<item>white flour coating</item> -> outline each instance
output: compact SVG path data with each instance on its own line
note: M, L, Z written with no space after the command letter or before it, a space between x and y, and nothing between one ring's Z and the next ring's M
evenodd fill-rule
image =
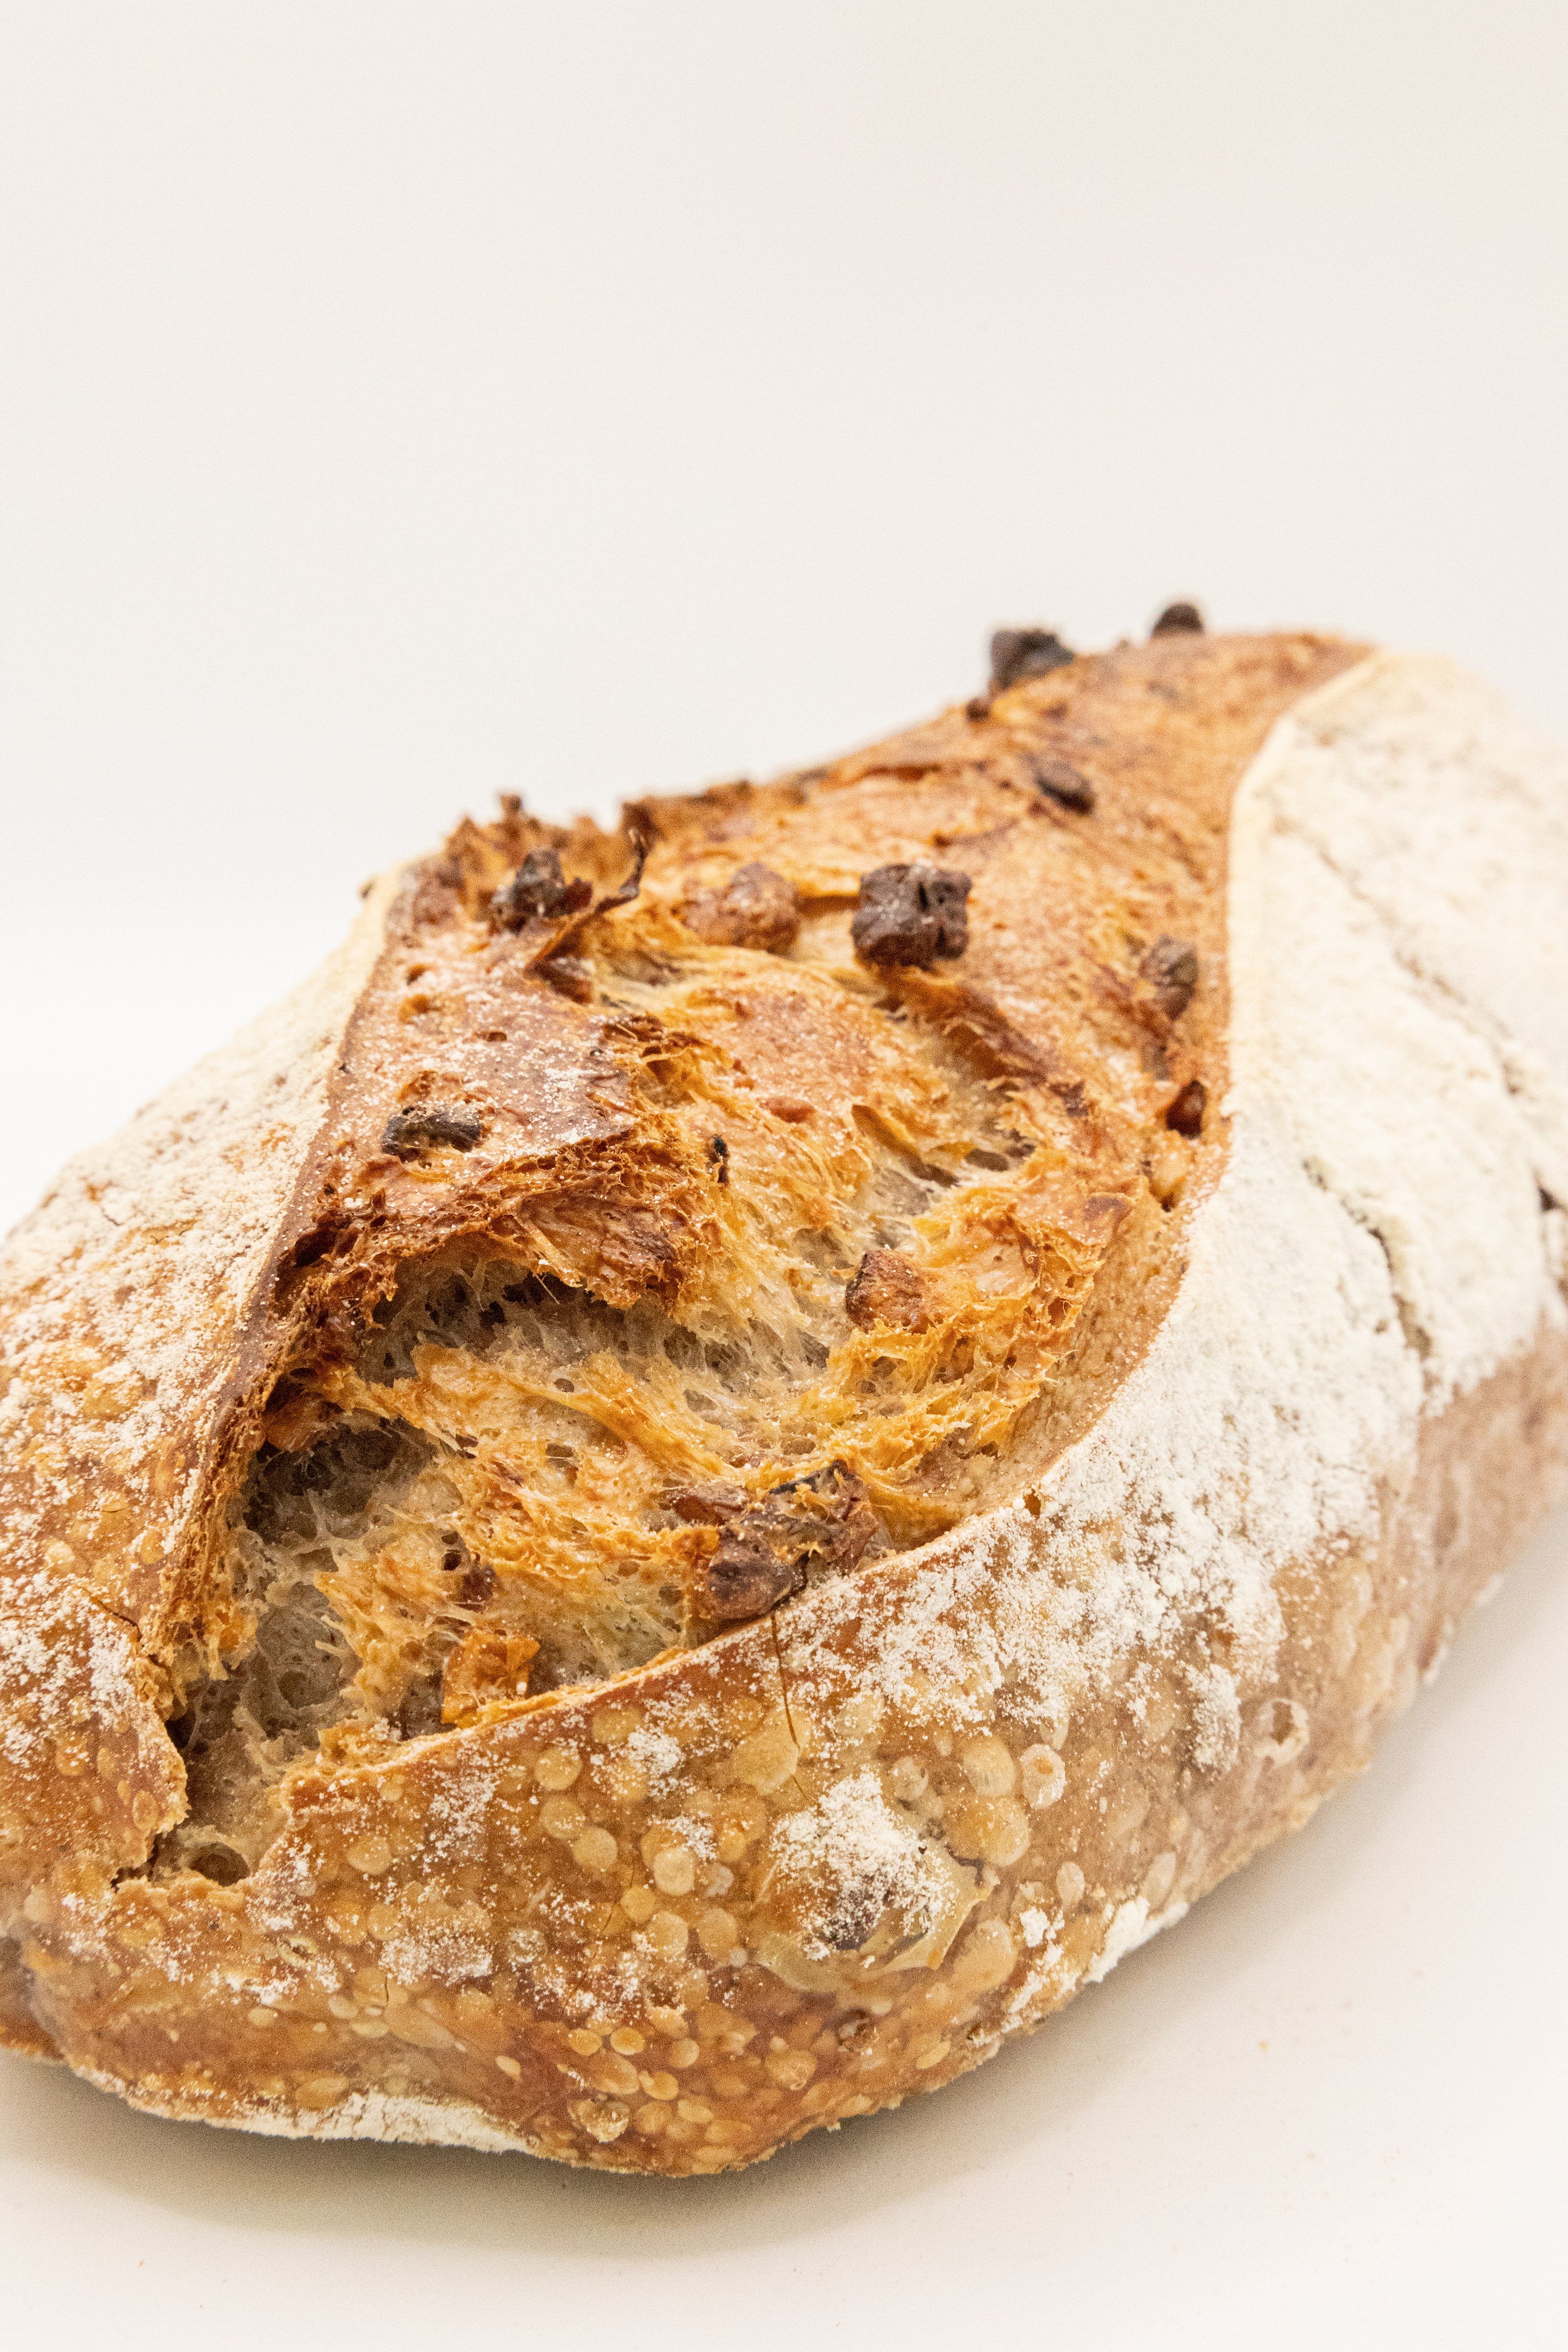
M464 2102L393 2095L374 2089L352 2094L315 2117L298 2113L279 2116L246 2118L246 2127L255 2132L277 2136L394 2141L424 2146L455 2146L486 2153L517 2153L527 2148L522 2136L503 2130L478 2108Z
M20 1769L35 1758L40 1734L54 1738L78 1718L84 1679L96 1738L119 1738L133 1745L140 1759L161 1762L167 1743L137 1689L132 1672L134 1654L128 1627L71 1585L43 1570L10 1580L0 1617L0 1693L25 1693L31 1704L26 1710L0 1707L0 1758Z
M910 1821L886 1801L877 1774L867 1769L832 1783L816 1804L787 1815L774 1827L769 1856L775 1874L796 1882L814 1901L815 1936L806 1948L821 1958L837 1944L862 1943L878 1913L895 1902L913 1925L928 1928L952 1895L952 1873L931 1853Z
M1477 1382L1532 1340L1554 1293L1539 1193L1568 1198L1568 946L1561 919L1562 876L1568 867L1568 761L1517 727L1493 692L1446 662L1382 654L1325 688L1280 722L1248 779L1233 820L1233 906L1254 932L1232 944L1247 957L1247 1009L1289 1080L1278 1092L1303 1161L1386 1245L1435 1406Z
M1268 789L1280 820L1303 835L1380 918L1399 960L1492 1043L1542 1160L1542 1181L1553 1195L1568 1193L1568 1075L1564 1068L1563 1006L1568 1001L1568 937L1562 921L1562 878L1568 866L1568 762L1560 751L1515 721L1494 689L1444 660L1378 654L1297 709L1276 739L1289 757L1271 772ZM1341 756L1345 737L1353 739L1353 757Z
M432 2100L371 2090L351 2095L307 2126L302 2116L291 2116L284 2127L291 2136L391 2141L426 2146L457 2146L485 2153L516 2153L527 2147L522 2136L506 2131L477 2107L458 2100ZM252 2130L267 2126L250 2124Z
M1240 1712L1234 1675L1221 1666L1190 1668L1187 1678L1194 1696L1194 1759L1201 1769L1214 1771L1226 1769L1234 1760L1240 1746Z
M679 1741L668 1733L640 1726L626 1741L626 1755L643 1772L650 1787L656 1789L680 1765L682 1753Z
M196 2121L216 2120L259 2137L323 2139L358 2139L463 2147L489 2154L529 2152L525 2137L506 2131L468 2102L387 2094L375 2089L352 2093L321 2112L256 2106L237 2112L226 2108L220 2116L209 2118L199 2095L139 2095L135 2084L79 2063L76 2069L85 2079L156 2114Z
M1189 1906L1180 1901L1152 1916L1148 1902L1141 1896L1122 1904L1114 1910L1105 1941L1085 1980L1091 1984L1100 1982L1122 1958L1184 1917Z
M431 1860L437 1862L465 1858L482 1834L497 1790L494 1772L481 1770L444 1785L432 1800L425 1837L425 1849Z
M1281 719L1237 791L1231 824L1232 1147L1225 1178L1194 1217L1187 1269L1170 1316L1100 1421L1039 1483L1037 1517L1023 1498L868 1579L820 1588L792 1611L788 1666L806 1706L857 1617L869 1636L869 1675L890 1698L921 1677L984 1717L995 1707L1058 1715L1132 1654L1171 1642L1206 1613L1228 1624L1247 1666L1265 1669L1279 1634L1276 1574L1316 1547L1373 1533L1380 1478L1412 1464L1420 1419L1566 1320L1538 1189L1552 1176L1568 1120L1568 954L1554 925L1564 866L1568 764L1521 735L1490 695L1444 663L1380 654ZM1237 1725L1231 1676L1210 1668L1200 1695L1200 1730L1215 1766L1232 1753ZM1511 877L1508 908L1529 933L1489 964L1499 923L1483 878L1495 870ZM1319 825L1334 863L1308 835Z
M348 938L310 980L164 1091L112 1139L72 1160L0 1252L0 1277L13 1303L7 1314L6 1366L14 1377L0 1404L0 1439L35 1406L54 1349L68 1339L78 1362L89 1360L101 1335L110 1339L115 1379L85 1417L76 1392L53 1399L46 1434L79 1456L89 1429L101 1429L101 1446L174 1547L190 1489L159 1499L148 1488L148 1469L162 1439L183 1427L205 1435L230 1360L233 1342L306 1153L324 1118L328 1084L342 1032L382 944L386 910L402 877L394 874L374 887ZM63 1495L84 1484L81 1467L68 1469ZM21 1519L9 1528L14 1547L30 1531Z

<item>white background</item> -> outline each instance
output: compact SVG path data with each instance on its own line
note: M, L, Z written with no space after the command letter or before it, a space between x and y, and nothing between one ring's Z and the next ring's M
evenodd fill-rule
M289 982L343 929L363 876L510 788L546 814L814 758L974 688L993 624L1041 619L1086 646L1140 632L1169 596L1197 595L1221 625L1308 622L1458 654L1568 735L1568 20L1559 0L1056 4L1056 0L563 0L0 3L0 912L5 950L0 1223L24 1211L55 1166ZM961 2086L721 2181L639 2186L468 2155L284 2147L147 2122L55 2073L0 2061L0 2301L18 2343L429 2344L978 2345L1553 2345L1563 2341L1563 1660L1568 1526L1558 1525L1478 1623L1367 1780L1040 2035Z

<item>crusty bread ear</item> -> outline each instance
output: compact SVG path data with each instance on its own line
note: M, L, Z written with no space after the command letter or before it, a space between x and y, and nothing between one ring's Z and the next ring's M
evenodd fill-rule
M710 2170L950 2077L1070 1995L1351 1772L1555 1485L1563 1452L1568 1097L1563 772L1456 673L1313 638L1209 639L1185 626L1143 649L1021 668L977 703L809 776L637 807L619 834L537 826L514 804L374 894L357 935L323 979L68 1173L6 1255L0 1867L17 1956L0 2024L156 2110L263 2129L459 2140L641 2169Z

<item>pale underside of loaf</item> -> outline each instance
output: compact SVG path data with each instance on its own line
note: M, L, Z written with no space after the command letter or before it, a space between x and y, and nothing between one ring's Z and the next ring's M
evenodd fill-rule
M7 1629L21 1768L92 1779L130 1813L142 1850L110 1872L22 1855L15 1922L33 2011L79 2070L158 2109L275 2129L525 2146L583 2161L706 2170L946 2078L1065 2000L1352 1771L1552 1491L1562 1457L1568 1115L1563 769L1446 665L1374 655L1296 701L1248 766L1227 810L1228 1135L1208 1181L1178 1152L1105 1233L1055 1129L932 1026L914 1065L927 1096L872 1125L815 1227L820 1262L784 1286L763 1260L747 1321L647 1295L618 1306L495 1248L445 1244L406 1273L353 1348L297 1360L207 1568L228 1639L140 1655L56 1553L16 1580ZM690 1525L667 1505L674 1475L697 1486L851 1458L875 1537L756 1626L727 1634L692 1612ZM331 1044L376 952L376 912L291 1036L248 1048L300 1095L269 1178L251 1101L226 1150L248 1174L225 1273L242 1314L326 1094L300 1034ZM837 1302L866 1248L911 1256L965 1314L963 1356L936 1362L918 1329L860 1347ZM147 1191L182 1184L177 1101L160 1139L66 1187L69 1216L149 1217ZM565 1516L552 1572L509 1580L485 1455L528 1463L531 1529ZM231 1411L244 1366L207 1383L190 1328L142 1378L188 1394L168 1499L177 1513L200 1420ZM1135 1351L1083 1345L1133 1327L1141 1285L1159 1309ZM191 2011L225 1986L220 2037L192 2052ZM575 1593L559 1566L574 1546L616 1565ZM20 1244L46 1282L63 1243L47 1219ZM106 1419L123 1458L136 1448L139 1396ZM1018 1276L1018 1199L1031 1185L1029 1282ZM178 1705L189 1790L157 1717ZM1151 1122L1130 1076L1122 1112L1141 1137Z

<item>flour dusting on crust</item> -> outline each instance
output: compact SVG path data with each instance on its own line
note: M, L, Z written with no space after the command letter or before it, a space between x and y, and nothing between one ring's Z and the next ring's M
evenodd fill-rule
M396 876L375 887L349 937L309 982L174 1084L114 1138L73 1160L0 1252L0 1274L10 1299L5 1339L9 1382L0 1402L0 1446L28 1441L58 1454L61 1471L52 1497L63 1507L105 1475L129 1504L125 1548L150 1569L175 1548L195 1492L203 1436L218 1406L243 1320L301 1164L324 1116L329 1081L343 1029L381 944L385 913L398 883ZM37 1527L19 1512L9 1528L13 1557L23 1555ZM188 1441L173 1454L168 1440L179 1431Z

